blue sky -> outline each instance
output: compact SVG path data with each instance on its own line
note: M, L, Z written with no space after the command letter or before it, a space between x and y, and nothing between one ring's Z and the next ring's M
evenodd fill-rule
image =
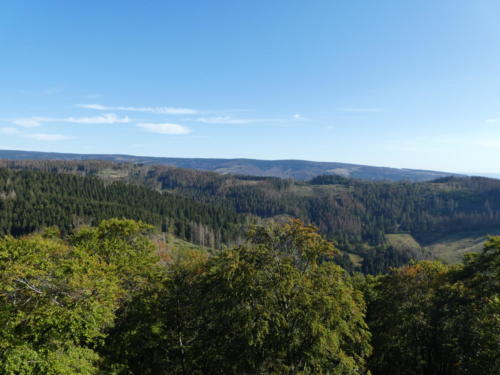
M334 0L130 1L4 0L0 4L0 149L14 149L90 153L123 153L139 155L187 157L241 157L267 159L300 159L347 162L386 166L500 174L500 3L496 0L377 0Z

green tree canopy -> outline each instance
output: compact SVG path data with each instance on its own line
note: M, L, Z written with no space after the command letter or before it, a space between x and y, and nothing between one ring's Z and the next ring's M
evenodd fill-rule
M374 354L371 359L371 368L374 374L431 375L485 375L500 374L500 237L495 237L486 242L483 253L466 256L463 264L455 267L446 266L438 262L422 262L392 270L391 274L375 278L369 278L372 288L366 293L369 303L368 321L373 337Z
M94 349L104 336L104 329L113 323L114 312L118 307L118 302L123 293L113 267L102 260L99 256L90 253L79 247L69 246L60 240L36 235L17 239L7 237L0 240L0 361L0 374L96 374L98 356Z
M138 349L129 361L129 367L141 362L142 370L136 367L131 373L183 374L349 374L362 373L365 369L365 358L370 354L369 335L364 319L364 305L361 293L354 289L346 272L332 263L321 261L335 252L333 246L321 238L313 227L303 225L296 220L282 226L255 228L249 233L249 243L222 252L208 259L197 257L189 261L185 259L170 268L169 276L156 302L158 306L150 317L150 326L155 326L159 331L156 336L162 343L155 348ZM148 359L147 367L141 360L145 355Z

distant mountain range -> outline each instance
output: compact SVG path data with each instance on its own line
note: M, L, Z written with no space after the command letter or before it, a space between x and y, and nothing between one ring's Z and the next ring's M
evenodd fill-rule
M102 160L106 161L138 163L149 165L169 165L183 168L210 171L226 174L261 176L271 176L283 178L292 178L298 180L308 180L317 176L328 174L370 180L406 181L425 181L448 176L461 176L454 173L425 170L391 168L333 162L320 162L301 160L267 160L245 159L174 158L166 157L154 157L112 154L80 154L8 150L0 150L0 159L23 160Z

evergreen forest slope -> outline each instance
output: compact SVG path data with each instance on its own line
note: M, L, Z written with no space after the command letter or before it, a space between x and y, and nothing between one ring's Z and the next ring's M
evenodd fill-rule
M40 227L57 224L65 231L84 222L95 224L101 219L120 217L143 220L188 241L214 248L238 242L241 229L250 223L266 221L280 221L288 217L295 217L317 226L326 238L334 241L344 253L343 265L348 268L361 267L364 272L375 273L413 260L436 256L454 262L460 260L464 252L475 251L480 247L469 246L469 237L474 236L476 244L482 243L487 234L496 234L500 228L500 180L475 177L448 177L419 183L368 181L329 175L316 177L308 181L302 181L272 177L238 176L161 166L97 161L0 161L0 180L0 230L4 233L21 234L28 233Z

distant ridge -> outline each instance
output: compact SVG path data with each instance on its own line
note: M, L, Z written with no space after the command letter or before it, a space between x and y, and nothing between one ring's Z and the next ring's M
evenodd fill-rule
M382 167L333 162L321 162L301 160L267 160L247 159L185 158L157 157L139 156L115 154L86 154L9 150L0 150L0 159L21 160L100 160L120 162L140 163L150 165L169 165L183 168L219 172L217 173L258 176L269 176L302 180L308 180L319 175L330 174L369 180L405 181L426 181L448 176L464 176L460 174L436 171Z

